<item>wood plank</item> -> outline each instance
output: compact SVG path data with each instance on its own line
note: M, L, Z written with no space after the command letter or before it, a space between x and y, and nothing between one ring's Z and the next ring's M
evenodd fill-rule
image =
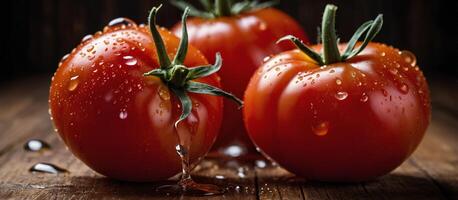
M0 91L3 95L0 99L0 120L0 138L6 138L0 141L0 156L9 148L20 140L24 140L26 138L31 137L34 131L42 131L45 127L43 126L49 122L49 118L47 100L49 85L48 87L49 78L41 77L36 77L22 81L17 81L7 84L14 87L9 88L4 86Z
M454 199L458 199L458 123L458 119L444 111L437 109L433 111L433 122L430 126L422 144L423 148L419 148L412 157L411 162L415 165L426 174L427 174L428 178L432 180L447 198Z

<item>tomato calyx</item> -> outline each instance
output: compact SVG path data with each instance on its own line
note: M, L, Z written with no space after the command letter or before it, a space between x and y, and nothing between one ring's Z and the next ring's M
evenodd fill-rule
M220 17L237 15L246 12L271 7L279 3L279 0L266 1L261 3L257 0L247 0L240 2L235 2L232 0L214 0L212 3L212 0L199 0L205 10L200 10L196 8L190 3L184 0L172 0L171 3L177 7L183 10L190 7L190 15L192 16L210 19Z
M323 46L323 51L321 54L316 52L311 48L304 44L301 40L294 36L288 35L278 40L277 43L287 40L291 41L295 46L321 66L345 61L357 55L372 41L382 28L383 22L383 15L379 14L374 20L367 21L360 26L349 41L343 54L339 53L338 45L341 38L337 38L335 28L335 17L337 9L337 6L331 4L327 4L323 16L320 39L321 39ZM365 37L360 46L355 49L357 43L364 33L366 33Z
M225 97L235 101L241 108L244 102L235 96L216 87L206 84L198 82L192 80L204 77L209 76L219 71L222 65L222 59L219 53L216 54L216 59L215 64L206 66L200 66L192 68L189 68L184 65L184 61L188 50L188 37L186 23L185 23L190 10L189 8L186 8L182 17L182 38L180 42L179 47L173 61L170 61L164 43L156 25L156 19L157 13L161 6L157 7L154 7L150 12L148 21L157 51L160 67L144 74L144 76L152 76L159 77L178 98L180 100L182 107L182 113L179 119L175 123L175 128L183 120L189 116L192 110L192 102L187 93L187 92Z

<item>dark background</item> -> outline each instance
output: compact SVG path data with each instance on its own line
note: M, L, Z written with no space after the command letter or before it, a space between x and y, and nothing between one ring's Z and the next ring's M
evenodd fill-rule
M2 5L3 25L2 34L6 34L1 41L1 54L2 63L0 77L0 82L37 74L50 74L54 72L61 57L72 50L86 34L92 34L102 29L111 19L122 16L130 18L139 23L145 22L148 11L153 5L164 4L159 17L159 24L169 27L176 23L180 16L180 11L172 6L167 1L149 0L8 0ZM456 1L449 2L420 0L370 0L357 0L323 1L313 0L282 0L281 4L277 7L287 12L299 21L313 40L316 36L316 27L320 24L322 12L326 3L333 3L339 6L337 22L338 35L346 42L361 23L367 20L372 19L379 13L383 13L385 21L382 32L374 39L399 48L410 50L417 55L419 65L425 72L428 78L441 81L446 79L456 83L458 74L457 57L457 48L458 42Z

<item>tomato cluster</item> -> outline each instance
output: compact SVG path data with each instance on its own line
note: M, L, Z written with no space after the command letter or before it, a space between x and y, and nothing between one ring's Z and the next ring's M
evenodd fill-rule
M339 43L334 28L336 7L330 4L326 7L323 18L320 44L309 47L307 37L296 21L286 14L270 7L270 2L244 1L218 1L213 4L209 1L201 1L206 11L200 11L183 1L173 1L178 7L186 8L182 21L170 31L156 26L155 20L159 7L151 9L148 26L136 24L130 20L122 18L113 20L103 31L87 37L67 56L63 58L52 80L49 99L50 113L57 131L70 150L91 168L104 175L118 179L134 181L150 181L166 179L182 171L184 180L190 179L189 172L210 149L217 139L216 149L235 144L250 148L251 141L268 157L295 174L311 180L330 181L364 181L386 174L401 164L418 146L430 121L430 98L427 83L412 53L372 41L383 25L382 15L363 24L348 43ZM245 101L243 112L225 101L221 97L243 104L237 97L243 96ZM188 13L196 17L187 20Z

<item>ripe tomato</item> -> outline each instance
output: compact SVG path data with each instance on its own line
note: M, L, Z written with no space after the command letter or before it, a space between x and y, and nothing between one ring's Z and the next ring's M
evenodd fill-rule
M190 163L194 163L208 152L216 137L222 120L222 98L206 95L211 88L220 86L218 75L213 74L220 65L200 67L195 66L208 65L207 59L193 46L188 47L184 38L181 43L179 39L163 27L157 32L155 24L151 26L137 25L129 19L115 19L103 31L87 37L81 44L62 60L52 80L49 99L50 112L57 131L70 150L80 159L94 170L106 176L118 179L133 181L148 181L165 179L181 172L181 163L176 148L177 144L186 146L189 151ZM193 73L192 75L176 76L184 71ZM205 86L206 91L198 90L202 84L210 84ZM176 56L171 64L169 58ZM182 145L182 140L189 142ZM151 37L152 31L157 34ZM189 69L183 66L195 67ZM183 123L177 123L183 119Z
M356 43L358 36L348 43L363 48L350 51L357 54L340 56L339 49L345 49L346 44L337 45L334 29L333 17L337 8L328 4L323 21L323 45L317 45L312 48L318 51L323 50L323 58L304 45L296 38L289 36L284 39L291 39L304 51L297 50L287 51L277 55L265 62L252 78L245 94L244 118L246 126L252 140L263 152L288 170L298 175L309 179L323 181L364 181L386 174L398 166L411 155L420 142L430 121L430 102L428 86L422 73L416 65L415 57L409 51L402 51L382 44L369 42L381 27L382 21L381 15L374 21L369 21L354 35L360 35L368 29L368 36L363 43ZM337 57L331 57L332 50L337 53Z
M228 1L221 1L219 5L210 6L207 12L200 11L195 18L190 18L187 22L190 43L200 49L205 56L212 62L215 53L220 51L225 62L222 70L218 73L221 77L222 85L224 89L233 93L237 96L243 95L250 78L262 62L264 58L270 55L294 48L294 46L289 44L276 45L275 42L281 37L287 34L293 34L305 41L309 41L298 23L291 17L279 10L272 8L268 8L266 4L256 4L252 2L244 10L234 11L239 5L250 1L243 2L238 5L227 5ZM231 145L239 145L247 147L254 152L253 146L246 133L243 123L241 111L236 109L233 105L225 104L223 122L220 134L214 146L214 149L222 149ZM180 35L181 25L177 24L172 30L176 35ZM231 7L233 11L228 11Z

